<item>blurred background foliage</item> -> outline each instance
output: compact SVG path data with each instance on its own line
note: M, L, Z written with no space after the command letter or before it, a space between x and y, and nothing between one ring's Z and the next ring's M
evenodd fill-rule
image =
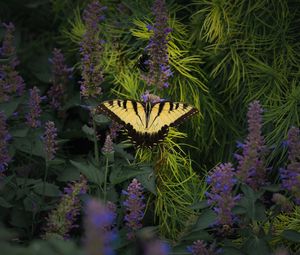
M112 168L118 169L110 180L109 195L112 201L118 200L118 191L127 185L129 179L137 175L137 170L141 171L139 178L156 199L148 200L156 205L148 210L156 216L152 223L159 223L161 234L173 240L190 240L184 238L199 210L203 208L199 203L203 198L208 186L202 181L210 169L221 162L232 161L237 148L236 143L246 137L247 123L246 114L250 101L259 100L264 110L263 124L267 147L271 149L267 159L275 173L286 159L286 147L282 145L291 126L299 126L300 74L300 3L295 0L262 0L258 1L222 0L196 0L192 1L170 0L167 4L171 32L168 50L172 75L169 89L152 91L162 98L189 103L200 109L200 114L179 127L182 132L172 130L167 140L154 153L146 150L126 151L126 143L119 143L116 148L117 159ZM92 155L95 132L84 125L91 122L91 117L84 108L79 95L81 74L79 47L86 29L81 14L89 1L71 0L42 0L10 1L0 0L0 22L13 22L16 28L15 43L19 60L18 70L25 81L27 88L38 87L43 95L50 88L52 72L49 63L54 47L61 49L69 66L73 67L73 78L69 81L68 98L64 106L67 116L57 122L63 147L59 154L62 161L54 163L50 172L60 184L79 178L79 172L85 173L91 183L91 193L100 195L104 170L96 174L94 167L99 163ZM88 103L94 105L111 98L122 98L139 99L148 87L140 78L141 71L135 65L147 45L151 34L147 27L154 19L151 9L152 1L124 0L102 0L101 4L107 7L104 20L100 24L100 31L104 44L103 56L99 63L103 68L102 96ZM39 222L33 227L28 222L34 222L37 215L26 213L26 221L18 222L23 212L20 208L13 212L11 224L21 228L23 237L29 234L28 239L36 236ZM41 241L30 245L28 249L38 250L41 245L56 250L62 249L62 243L51 244ZM18 160L13 164L20 165L28 160L24 155L29 151L16 144ZM56 186L49 186L49 191L53 199L46 210L53 209L60 192ZM215 216L209 212L203 216L207 225L196 224L200 232L212 222ZM109 123L106 119L98 119L100 135L105 133ZM152 171L157 174L156 187L149 181L142 181ZM37 169L42 162L32 160L30 167L36 170L36 178L43 178ZM47 109L43 119L60 118ZM117 171L125 167L132 170L121 177ZM3 26L0 31L0 39L3 40L4 30ZM38 132L29 135L35 138L42 134ZM65 249L75 250L71 243ZM100 147L104 142L103 134L100 138ZM211 236L205 234L204 239L211 240ZM24 95L21 100L27 100L29 95ZM62 163L65 168L56 167ZM32 178L31 185L37 185ZM281 238L272 241L277 244ZM276 223L280 225L280 217Z

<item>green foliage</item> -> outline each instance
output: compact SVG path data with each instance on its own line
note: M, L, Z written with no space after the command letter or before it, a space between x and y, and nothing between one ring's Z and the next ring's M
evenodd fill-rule
M278 172L279 168L285 166L286 150L282 145L291 126L300 127L299 105L300 95L299 83L300 49L300 7L297 1L262 0L258 1L194 0L188 5L183 5L183 1L167 1L169 25L172 29L168 44L169 63L173 74L169 81L170 88L161 90L150 87L141 79L142 71L136 68L136 62L145 49L153 32L146 27L153 24L152 1L127 0L123 1L99 1L107 7L104 20L99 22L100 38L104 40L102 56L96 64L103 69L102 98L84 99L79 96L81 73L80 44L86 31L82 16L88 2L76 0L30 0L23 2L13 0L0 2L0 15L3 22L12 21L16 27L14 44L20 64L16 68L26 83L26 92L0 104L0 108L7 118L8 131L12 138L8 141L8 149L11 160L0 177L0 219L4 226L0 228L0 244L3 254L84 254L83 247L77 245L84 237L82 218L84 208L79 212L78 229L70 232L70 241L61 240L61 233L50 233L47 241L41 239L49 215L55 211L63 193L69 183L80 179L83 174L88 182L88 197L81 197L83 203L89 196L116 203L117 217L115 227L119 236L114 246L119 254L129 254L136 250L136 243L126 239L124 197L122 193L133 178L137 178L144 188L147 204L140 235L153 227L155 234L167 239L172 246L172 254L188 254L186 247L199 239L223 249L223 254L269 254L282 244L289 248L291 252L299 252L300 214L298 205L289 212L270 198L276 193L287 193L282 189ZM217 214L207 199L206 192L212 189L206 182L208 171L221 162L232 161L237 142L245 137L247 121L245 117L248 103L259 99L264 108L264 133L270 153L266 159L269 168L268 185L254 190L244 183L237 182L232 193L241 196L232 212L239 219L230 230L216 224ZM164 99L189 103L199 109L200 113L180 127L180 131L172 128L163 143L152 149L137 149L128 142L125 135L120 132L113 139L112 151L107 153L102 151L105 140L112 128L110 119L102 115L94 115L90 110L100 101L115 98L140 100L141 96L147 89ZM53 67L50 62L53 47L61 48L66 57L67 66L73 66L72 77L67 80L63 107L56 111L49 106L49 98L41 103L41 127L33 129L26 125L26 115L28 111L28 89L36 85L46 97L54 81ZM56 158L46 161L43 139L44 125L47 120L54 121L58 131ZM0 27L0 40L2 45L5 29ZM10 58L0 58L0 66L9 62ZM56 217L57 225L64 224L65 218Z

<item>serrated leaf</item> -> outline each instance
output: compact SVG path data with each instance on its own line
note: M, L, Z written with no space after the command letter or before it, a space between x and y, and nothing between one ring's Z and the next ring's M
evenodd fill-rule
M90 162L79 162L71 160L70 159L70 163L78 169L82 174L86 176L88 180L99 185L102 185L104 180L104 177L103 172L102 172Z
M284 230L281 234L281 236L287 240L298 243L300 243L300 232L293 230Z
M217 219L217 215L213 211L209 209L202 212L197 221L196 228L199 229L204 229L210 227L215 223Z
M36 193L40 195L44 195L44 189L45 191L45 195L51 197L56 197L61 195L61 193L57 185L56 185L49 183L38 183L40 184L36 184L33 189Z

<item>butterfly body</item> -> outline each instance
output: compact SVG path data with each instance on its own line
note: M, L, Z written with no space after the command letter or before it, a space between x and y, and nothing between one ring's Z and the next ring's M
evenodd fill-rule
M131 100L111 100L103 102L98 106L96 111L99 113L103 113L117 122L123 125L127 132L129 137L136 146L152 147L160 142L162 142L167 135L170 127L176 126L189 117L198 112L196 108L183 103L172 102L170 101L165 101L153 103L147 102L148 103Z

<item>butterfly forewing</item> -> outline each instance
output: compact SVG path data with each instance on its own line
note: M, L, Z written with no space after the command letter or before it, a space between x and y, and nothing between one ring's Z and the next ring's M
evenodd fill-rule
M109 100L111 101L106 101L101 104L98 108L98 111L104 113L126 127L126 126L130 125L135 128L138 132L142 132L144 128L146 117L145 118L145 113L144 106L139 102L128 100Z
M150 116L149 121L149 126L154 132L166 125L169 126L174 126L178 125L188 117L198 112L199 111L195 108L186 104L182 103L172 102L168 101L164 101L164 102L157 103L153 105Z

